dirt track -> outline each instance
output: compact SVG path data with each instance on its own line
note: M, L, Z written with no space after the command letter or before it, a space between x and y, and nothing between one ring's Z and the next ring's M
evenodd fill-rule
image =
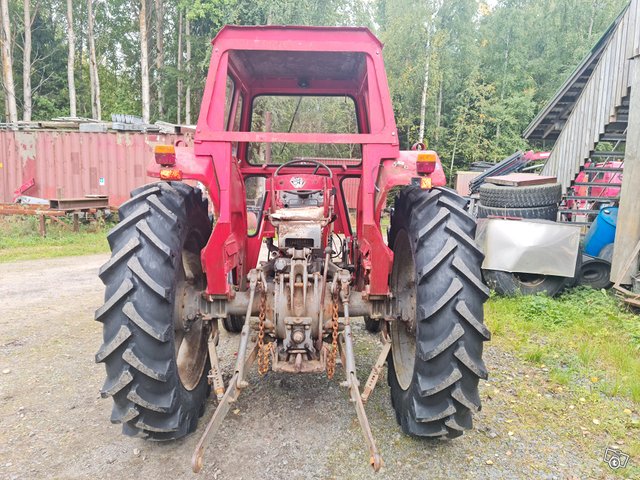
M500 479L533 478L608 478L610 472L601 461L603 449L615 440L588 423L589 438L578 427L586 421L578 411L569 411L569 405L577 402L568 394L559 392L547 382L545 371L525 364L490 344L485 358L491 373L490 382L481 385L484 408L475 421L476 429L455 441L419 441L400 434L390 405L386 378L382 379L367 407L374 434L387 466L375 477L367 466L367 456L354 411L343 388L321 376L294 377L271 374L260 380L253 372L250 377L251 387L244 393L207 452L203 478L355 478L483 478ZM98 392L104 380L103 366L94 364L93 356L101 342L101 325L93 320L94 309L101 304L103 291L96 272L106 255L0 264L0 478L116 478L154 479L197 478L189 469L190 456L204 423L201 419L198 433L176 443L158 444L122 436L118 425L109 424L111 401L101 399ZM377 354L377 339L358 326L356 333L360 378L363 382ZM222 336L224 366L229 371L237 337ZM214 408L209 408L203 420L209 419Z

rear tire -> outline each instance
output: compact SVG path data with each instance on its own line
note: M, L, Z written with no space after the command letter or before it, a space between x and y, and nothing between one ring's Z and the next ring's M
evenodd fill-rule
M389 236L390 244L395 252L391 286L398 303L398 313L404 318L390 322L392 349L388 362L391 397L397 420L405 434L422 437L457 437L472 426L472 412L480 411L479 378L487 379L488 373L482 359L483 342L490 339L490 332L483 323L483 304L488 297L488 288L482 283L480 266L484 257L474 242L476 223L465 210L467 201L449 189L422 190L409 186L397 198Z
M190 303L204 286L204 277L200 264L199 254L209 237L211 231L206 202L199 191L185 184L163 182L142 187L132 192L132 198L119 208L120 223L107 235L113 255L98 273L106 286L105 303L95 312L95 319L104 325L104 342L96 355L96 362L105 362L107 378L101 392L103 397L113 396L112 423L122 423L123 433L132 436L140 434L155 440L167 440L180 438L195 430L210 389L206 376L210 368L207 345L210 327L201 320L189 321L183 305Z

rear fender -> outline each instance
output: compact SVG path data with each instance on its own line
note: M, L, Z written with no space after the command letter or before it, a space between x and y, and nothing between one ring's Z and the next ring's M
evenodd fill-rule
M201 254L202 265L207 277L207 293L229 296L233 296L232 284L240 284L244 282L247 263L247 225L246 198L243 178L239 170L238 164L232 156L230 143L219 142L212 151L211 156L194 154L193 147L175 146L176 159L173 168L181 170L183 180L195 180L205 185L211 199L216 219L212 234ZM154 162L148 166L147 172L149 176L159 178L162 167ZM229 158L229 161L213 162L213 158Z
M175 166L171 167L181 171L183 180L193 180L198 181L206 186L214 207L216 214L219 214L219 190L215 180L215 175L212 158L208 156L195 155L193 147L183 146L175 146ZM160 171L163 167L156 163L154 159L147 167L147 174L151 177L156 178L160 178Z
M413 149L412 151L400 151L399 157L395 159L389 159L383 160L380 168L376 185L375 210L376 214L376 218L379 218L386 204L388 194L391 189L397 186L407 185L411 185L413 179L419 177L426 177L430 178L432 187L446 186L446 178L439 155L437 159L434 171L428 175L422 175L417 173L416 163L418 154L421 152Z

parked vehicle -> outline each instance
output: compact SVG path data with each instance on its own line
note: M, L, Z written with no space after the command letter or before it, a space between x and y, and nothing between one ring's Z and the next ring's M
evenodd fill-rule
M565 201L560 210L567 221L592 221L603 206L609 206L617 203L620 195L624 162L622 161L608 160L610 161L594 163L588 161L584 167L588 171L581 171L577 176L573 185L569 190L568 194L571 198Z

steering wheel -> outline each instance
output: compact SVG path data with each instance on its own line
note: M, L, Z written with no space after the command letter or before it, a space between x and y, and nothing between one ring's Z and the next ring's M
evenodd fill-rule
M303 165L309 165L307 164L315 165L316 167L313 172L313 176L317 174L320 168L324 169L328 172L329 178L333 178L333 173L331 169L326 165L318 161L314 160L308 160L296 159L284 163L277 168L273 175L274 178L278 176L281 170L285 168L300 164Z
M331 169L326 165L318 161L314 160L307 160L297 159L286 162L278 167L275 171L273 175L274 179L280 175L281 170L296 165L315 165L312 175L317 175L320 169L324 169L328 174L328 176L331 180L333 177L333 173ZM320 190L284 190L285 193L287 193L305 197L322 191Z

